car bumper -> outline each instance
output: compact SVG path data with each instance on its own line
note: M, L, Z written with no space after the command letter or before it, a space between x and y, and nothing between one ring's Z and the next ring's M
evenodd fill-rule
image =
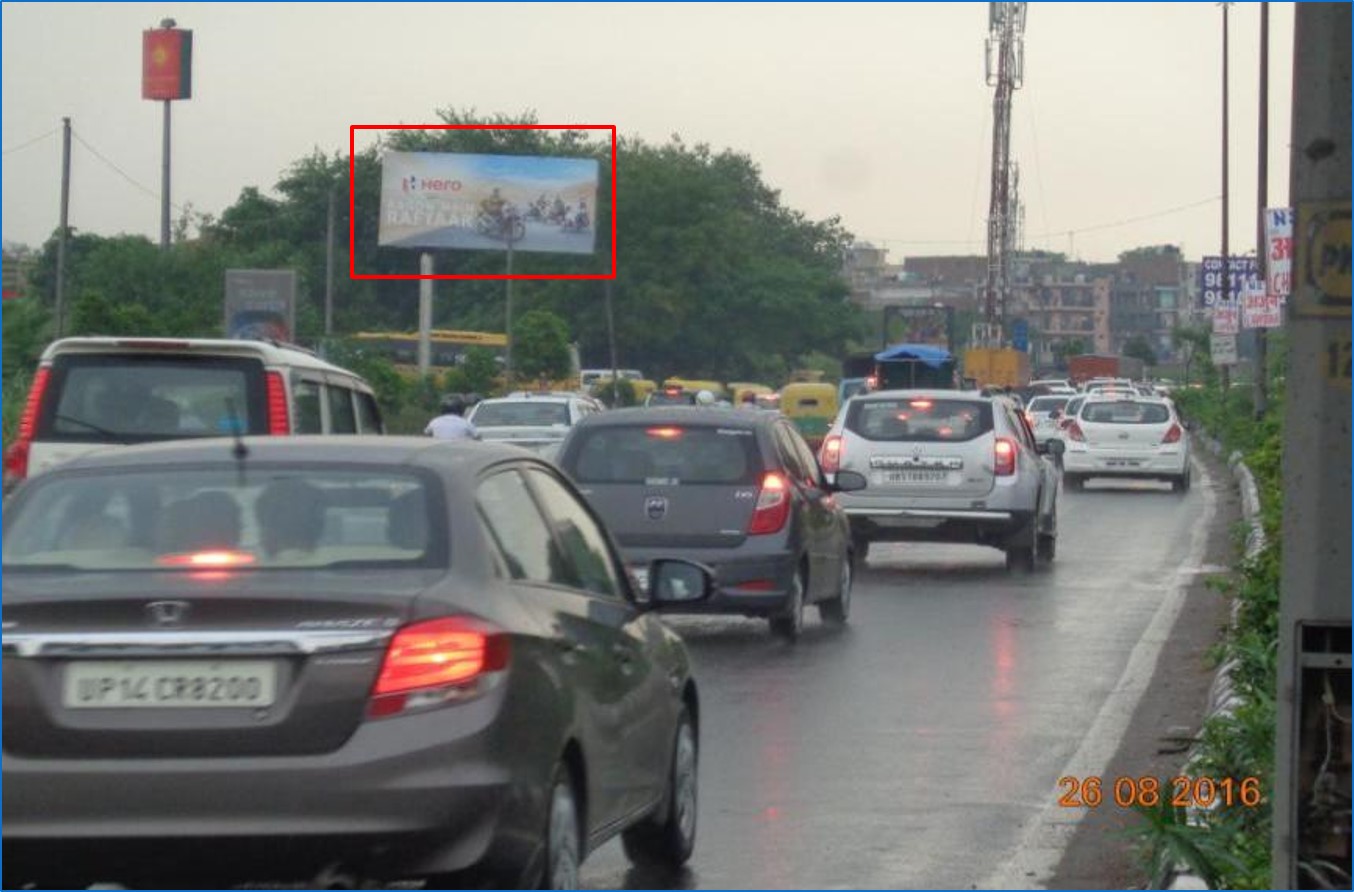
M143 872L250 876L259 868L289 876L311 876L327 863L360 864L365 870L419 873L462 869L482 861L506 825L523 820L512 804L528 799L515 783L493 720L499 698L493 692L482 699L420 714L367 722L336 752L308 756L207 758L42 759L5 755L3 762L3 837L6 887L29 871L50 871L54 864L72 864L99 880L101 866L116 872L111 879ZM524 861L535 852L515 852L513 858Z
M1146 477L1177 477L1183 475L1188 465L1188 452L1182 449L1169 452L1152 453L1136 452L1094 452L1082 449L1078 450L1068 449L1062 457L1064 473L1092 476Z
M652 560L659 558L681 558L698 562L710 567L715 571L716 587L710 598L698 603L678 608L670 604L664 606L664 613L768 615L784 609L789 600L798 564L797 553L787 550L748 556L735 556L726 550L710 549L623 549L625 561L632 568L646 568Z
M873 541L900 542L921 541L987 544L999 546L1009 537L1023 529L1032 521L1033 511L1022 511L871 507L846 509L853 537Z

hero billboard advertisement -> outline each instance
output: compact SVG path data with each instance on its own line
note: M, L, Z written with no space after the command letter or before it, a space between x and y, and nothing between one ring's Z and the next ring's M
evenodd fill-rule
M389 247L502 250L582 254L594 253L599 165L596 159L419 152L388 152L383 156L381 202L378 244Z

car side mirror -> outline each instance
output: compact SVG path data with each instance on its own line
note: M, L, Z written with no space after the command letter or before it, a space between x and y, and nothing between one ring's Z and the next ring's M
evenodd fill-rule
M712 595L716 584L714 570L706 565L684 559L665 558L652 561L649 568L648 577L647 605L652 609L662 610L665 606L680 607L705 601Z
M834 491L847 492L852 492L865 489L868 484L867 478L859 472L847 470L840 470L835 475L831 487Z

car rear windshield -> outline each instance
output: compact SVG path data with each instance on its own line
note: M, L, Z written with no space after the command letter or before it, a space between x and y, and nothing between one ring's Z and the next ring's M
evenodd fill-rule
M477 427L546 426L569 425L569 411L565 403L522 400L518 401L497 403L482 403L476 409L471 420Z
M857 399L852 401L845 422L846 429L866 439L874 441L929 442L957 442L975 439L993 429L992 405L985 401L957 399L905 398Z
M1069 401L1070 397L1046 396L1041 396L1034 399L1029 406L1029 411L1033 413L1049 413L1055 410L1060 410L1064 409Z
M695 398L694 394L684 393L670 394L662 392L657 392L650 395L646 405L656 406L671 405L691 405L695 403Z
M581 432L577 443L565 458L564 470L581 484L620 483L675 485L751 485L761 478L762 465L756 445L755 432L749 428L655 424L628 426L599 426Z
M37 478L4 512L3 570L172 570L336 568L446 566L446 534L433 508L429 483L415 474L370 467L340 470L257 465L248 467L59 474Z
M1126 402L1113 402L1089 403L1084 406L1081 415L1082 420L1094 423L1130 424L1163 424L1169 420L1170 413L1166 406L1161 404L1124 401Z
M228 435L238 428L247 433L268 433L263 363L254 358L180 355L107 354L66 354L55 359L49 393L39 417L37 434L40 439L126 443L159 439Z

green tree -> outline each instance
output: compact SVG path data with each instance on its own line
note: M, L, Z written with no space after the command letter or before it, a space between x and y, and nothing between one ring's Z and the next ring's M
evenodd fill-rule
M1144 335L1139 334L1133 336L1126 341L1122 350L1124 356L1141 359L1145 365L1149 367L1157 365L1157 356L1148 338Z
M461 368L465 375L468 391L486 395L493 389L494 379L499 373L498 363L493 352L487 348L480 346L473 346L466 351L465 360Z
M525 314L516 321L513 330L513 373L530 379L543 378L555 380L567 377L570 373L569 332L564 320L550 311L537 309Z
M1176 326L1171 333L1172 343L1182 357L1184 365L1184 384L1189 385L1191 366L1198 360L1203 359L1205 370L1211 370L1211 363L1207 362L1211 349L1209 329L1202 326ZM1209 371L1205 371L1206 377Z

